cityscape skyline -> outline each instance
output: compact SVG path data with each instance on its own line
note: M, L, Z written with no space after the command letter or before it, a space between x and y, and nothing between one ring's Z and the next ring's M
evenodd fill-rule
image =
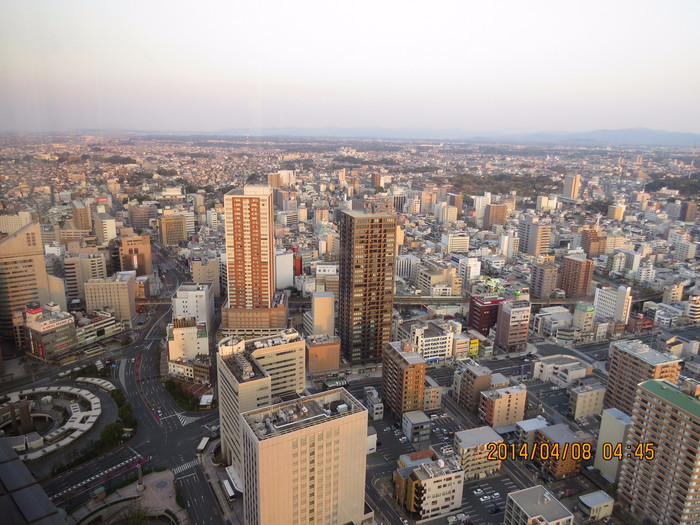
M82 2L43 3L38 11L25 3L9 2L0 7L0 131L51 131L85 129L147 129L206 132L237 128L256 130L270 128L367 127L440 130L459 129L472 134L591 130L647 127L678 132L696 132L700 113L694 95L700 87L700 77L690 65L700 49L700 39L692 23L700 12L698 3L680 0L670 3L651 0L644 2L587 2L585 7L554 2L481 4L476 2L439 4L427 12L415 3L358 4L354 10L316 2L289 5L272 1L246 5L228 5L212 2L193 8L185 4L159 3L85 6Z

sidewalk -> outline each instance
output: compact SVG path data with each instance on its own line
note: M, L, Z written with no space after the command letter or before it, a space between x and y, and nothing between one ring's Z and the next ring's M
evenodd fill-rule
M168 470L160 472L154 472L143 477L144 489L143 493L137 490L137 481L125 487L118 489L101 501L91 499L90 501L75 511L70 517L72 523L76 523L93 512L104 508L103 521L111 521L106 516L113 516L118 513L127 515L131 511L139 507L146 511L153 516L165 513L166 510L175 515L181 525L189 525L189 520L186 511L176 504L174 484L174 474ZM137 498L125 503L122 507L115 505L112 509L107 506L128 498Z
M212 463L212 457L211 453L221 441L217 440L210 443L205 454L200 457L200 465L204 473L205 478L210 485L218 502L224 518L231 523L243 523L243 507L242 498L238 497L236 501L230 502L222 487L222 481L229 479L225 466L217 466ZM239 485L242 485L242 481L238 480Z

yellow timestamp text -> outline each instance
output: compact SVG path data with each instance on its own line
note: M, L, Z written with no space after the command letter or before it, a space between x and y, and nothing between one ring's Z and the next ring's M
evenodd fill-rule
M487 444L488 454L487 460L538 460L542 461L553 460L569 460L578 461L591 459L592 455L592 447L590 443L581 443L577 442L560 444L556 443L551 444L545 443L534 443L531 447L528 443L518 444L508 444L501 442L499 443L491 443Z
M631 443L627 444L617 443L602 443L601 451L603 460L621 459L626 458L649 461L655 459L655 443Z

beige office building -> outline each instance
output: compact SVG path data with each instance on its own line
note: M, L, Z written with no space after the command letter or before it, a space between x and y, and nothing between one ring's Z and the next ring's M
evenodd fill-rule
M495 345L500 348L508 352L517 352L524 351L527 345L531 306L530 301L520 300L513 301L505 301L499 304L496 330Z
M618 483L618 498L627 505L634 516L647 518L649 522L676 525L700 524L700 485L698 481L700 468L700 383L694 380L687 380L681 388L664 380L648 380L638 386L625 447ZM649 445L653 445L654 458L649 460ZM638 459L634 454L642 452L647 459ZM633 454L631 458L626 457L627 453Z
M244 520L248 525L307 524L340 524L371 522L372 514L366 515L364 503L366 468L367 410L343 388L249 411L242 415L242 433L244 465Z
M488 368L475 363L467 365L459 380L459 385L458 402L460 406L473 413L477 412L482 391L490 390L491 386L492 371Z
M479 420L494 428L505 426L512 425L524 419L525 410L527 406L527 390L525 384L516 386L490 390L481 392L480 403L478 411Z
M574 525L574 518L571 512L565 507L545 488L541 485L532 487L509 493L507 497L503 525Z
M631 418L626 414L615 408L602 410L602 416L601 420L594 463L594 467L600 471L601 475L611 483L616 483L618 480L621 459L610 454L610 449L603 451L604 447L615 447L619 444L625 446L627 434L629 428L631 424Z
M193 360L200 354L209 355L209 341L206 323L198 322L196 318L191 317L189 318L174 318L172 324L167 326L168 356L168 360Z
M160 234L161 243L164 245L177 245L179 242L187 240L187 227L186 223L187 219L184 215L171 215L158 217L158 227Z
M102 279L106 278L108 273L107 266L107 261L102 253L81 253L66 257L64 260L64 271L66 295L68 299L85 299L85 291L84 286L87 281L91 279Z
M426 360L415 351L415 346L405 342L389 342L384 349L382 363L382 394L385 406L398 420L404 413L422 410L424 405L426 366Z
M138 276L150 276L153 272L150 235L146 234L141 235L135 234L129 234L120 236L119 255L120 263L122 271L136 270Z
M307 336L305 341L306 349L306 364L309 374L338 370L340 367L340 339L335 336L331 336L324 334Z
M303 317L304 325L304 330L307 335L319 335L324 334L331 336L335 336L335 295L331 292L315 292L312 296L310 312L305 312Z
M136 271L119 272L112 276L102 279L90 279L84 284L86 303L86 307L88 311L106 310L114 313L115 317L130 326L136 316L135 305L135 287Z
M193 282L200 283L210 283L212 287L213 296L221 296L220 277L220 263L218 258L209 259L203 258L198 258L190 262L190 270Z
M244 352L228 353L232 347L220 346L217 355L218 392L222 454L226 463L233 466L238 475L242 476L242 464L241 413L258 408L270 405L272 401L271 390L271 377L254 357ZM243 492L243 487L236 487L239 491Z
M651 379L664 379L676 384L679 379L682 360L675 356L658 352L637 339L632 341L618 341L610 344L609 372L604 404L605 408L616 408L631 416L637 385L641 382Z
M584 418L590 418L594 416L600 415L603 409L603 404L605 393L605 387L599 383L594 385L585 385L577 387L571 389L569 401L569 415L572 419L576 420Z
M255 357L261 366L267 370L271 377L273 398L286 393L292 393L302 394L305 389L305 342L294 329L286 329L275 335L247 340L233 336L219 342L219 352L225 355L244 352Z
M12 314L16 311L23 311L27 303L34 302L45 304L52 300L51 286L47 275L41 238L41 230L38 221L34 221L11 234L0 238L0 337L11 339L14 335L12 320Z
M94 230L99 246L104 246L108 245L109 241L113 239L117 236L115 218L105 213L97 213L93 215Z
M486 426L482 426L477 428L456 432L454 438L454 449L460 465L464 472L465 479L479 479L496 474L500 471L501 464L500 460L488 457L493 450L494 445L497 447L499 443L503 443L502 437L490 427Z
M578 199L580 193L581 185L581 178L580 174L570 174L565 176L564 183L564 187L562 193L563 196L572 199Z
M74 200L76 201L72 201L72 222L75 229L80 230L86 230L91 231L92 227L91 212L89 207L86 207L82 201Z

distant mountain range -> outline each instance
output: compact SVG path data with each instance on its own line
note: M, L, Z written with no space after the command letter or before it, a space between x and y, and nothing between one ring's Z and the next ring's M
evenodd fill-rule
M700 140L700 134L667 131L642 128L607 130L599 130L572 133L566 132L549 132L510 134L476 133L455 129L434 130L403 128L306 128L291 127L287 128L234 128L217 131L218 135L257 136L319 137L334 138L356 138L434 140L461 140L473 142L495 143L542 144L558 144L600 146L608 145L625 146L668 146L691 147Z

